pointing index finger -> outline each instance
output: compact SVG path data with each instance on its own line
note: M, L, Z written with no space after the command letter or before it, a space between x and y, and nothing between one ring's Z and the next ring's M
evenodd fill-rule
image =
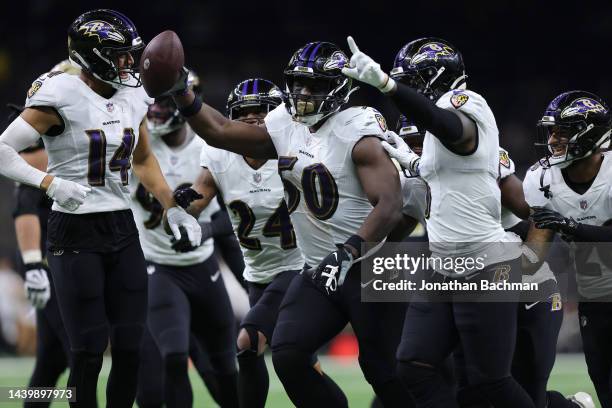
M360 51L355 42L355 41L352 36L348 36L347 39L347 43L348 41L349 48L353 54L354 54Z

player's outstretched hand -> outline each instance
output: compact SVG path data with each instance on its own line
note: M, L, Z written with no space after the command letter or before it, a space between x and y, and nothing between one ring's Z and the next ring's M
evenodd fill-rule
M318 267L314 270L309 270L308 272L316 286L325 291L328 295L336 291L338 287L343 284L348 271L354 263L353 255L343 244L337 244L337 250L331 253L322 260Z
M27 298L34 307L38 309L44 308L51 296L50 285L46 271L41 263L34 263L32 264L26 264L25 267L26 271L25 276L25 284L24 286Z
M544 207L534 206L532 215L531 216L536 228L541 229L550 229L566 235L573 235L578 227L578 223L572 218L567 218L555 211Z
M68 180L62 179L55 176L47 189L46 194L55 201L62 207L69 211L76 211L91 191L91 188L79 184Z
M176 240L180 240L182 235L180 229L181 225L185 229L188 239L192 246L199 246L201 242L202 234L200 226L195 218L189 214L181 207L171 207L166 212L168 224Z
M181 208L187 209L192 202L204 197L196 191L190 187L184 188L176 190L173 195L176 202Z
M376 63L371 57L359 50L353 38L350 35L347 40L350 49L352 53L350 60L349 66L342 68L342 73L347 76L375 87L385 94L394 88L395 84L394 80L380 68L380 64Z
M159 95L157 98L169 97L178 96L182 95L186 93L188 89L188 77L189 71L186 67L182 67L179 78L173 86L167 91Z
M386 150L390 157L396 159L400 165L409 171L411 176L418 176L419 172L420 156L413 152L403 139L394 132L388 130L387 135L391 141L395 144L395 147L391 146L388 142L384 141L381 142L382 147Z

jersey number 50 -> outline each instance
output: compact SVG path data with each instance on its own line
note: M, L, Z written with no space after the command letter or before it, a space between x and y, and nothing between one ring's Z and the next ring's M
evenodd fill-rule
M306 205L311 214L316 218L320 220L326 220L332 217L337 208L339 199L338 188L333 176L326 166L321 163L317 163L308 166L303 169L301 177L301 185ZM299 203L300 193L297 187L288 180L282 179L289 199L289 213L293 212ZM278 167L282 178L282 171L291 171L299 158L295 157L280 156L278 160Z
M89 138L88 177L88 184L92 186L105 186L106 162L106 149L107 145L106 138L104 131L100 129L85 130ZM128 184L129 173L128 171L131 167L131 156L135 146L136 137L132 128L124 128L121 143L110 160L108 166L111 171L119 171L123 186Z

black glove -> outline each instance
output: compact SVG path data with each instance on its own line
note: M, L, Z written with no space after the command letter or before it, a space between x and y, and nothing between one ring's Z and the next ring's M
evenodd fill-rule
M305 271L310 276L317 287L325 291L328 295L336 291L338 287L342 285L348 271L353 264L353 255L343 244L337 244L337 250L331 253L323 259L317 268L313 271L312 269Z
M537 229L550 229L562 234L571 236L576 233L579 223L575 221L572 217L568 218L553 210L548 209L544 207L531 207L534 211L531 217Z
M189 70L186 67L182 67L179 78L178 79L173 86L173 87L168 90L160 95L156 96L156 99L159 98L176 96L184 94L187 92L189 84L188 83Z
M181 234L181 238L177 241L173 236L170 241L171 243L171 248L177 252L182 253L190 252L198 248L200 246L192 246L189 239L185 228L181 226L179 230Z
M184 209L188 208L191 203L196 200L204 198L203 196L196 191L190 187L187 188L179 189L175 191L173 195L174 199L178 205Z

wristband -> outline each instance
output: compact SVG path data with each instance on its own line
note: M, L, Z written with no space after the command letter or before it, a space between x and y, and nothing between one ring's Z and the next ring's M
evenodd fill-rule
M387 93L391 91L395 86L395 82L388 74L387 76L387 80L383 87L379 88L382 93Z
M357 252L357 256L354 258L357 258L361 256L361 246L365 241L363 238L356 234L351 236L345 241L344 245L348 245L355 249Z
M187 118L192 116L196 114L201 110L202 106L202 102L200 98L196 95L195 96L193 102L189 105L185 107L179 108L179 111L183 117Z
M31 250L26 250L22 252L22 256L23 262L24 264L28 264L41 263L42 261L42 254L41 250L35 249Z

